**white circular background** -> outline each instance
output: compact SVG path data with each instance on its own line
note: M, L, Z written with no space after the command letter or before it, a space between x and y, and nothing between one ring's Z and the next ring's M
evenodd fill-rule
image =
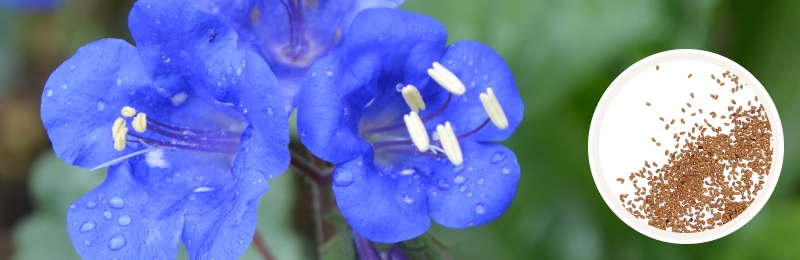
M709 52L697 50L673 50L652 55L639 61L620 74L602 96L592 119L589 136L589 160L595 183L604 200L616 215L628 225L639 232L652 238L670 243L687 244L707 242L727 235L738 229L754 217L767 201L776 186L782 164L784 150L783 135L780 119L771 98L754 76L736 63L722 56ZM772 128L772 142L773 150L772 166L761 191L747 210L731 221L714 229L696 233L675 233L655 228L647 224L647 219L638 219L626 210L619 199L619 194L629 194L632 200L635 190L628 178L630 173L640 170L644 165L644 161L655 162L660 165L667 162L664 150L674 153L676 141L672 138L674 133L681 131L690 131L695 122L704 126L703 118L713 125L722 127L723 133L727 133L730 127L725 127L720 116L729 114L727 107L732 105L731 98L736 100L736 108L740 105L747 107L748 100L764 106ZM734 84L724 77L725 86L719 86L711 75L719 79L726 70L740 77L739 84L747 84L735 94L730 91ZM667 131L665 127L672 119L676 120ZM656 138L662 145L658 147L650 138ZM709 114L713 111L719 114L713 120ZM717 100L711 99L711 94L720 95ZM621 185L617 178L625 178L625 183ZM648 187L646 183L640 182L636 185ZM685 125L680 122L681 118L685 120ZM758 182L756 174L753 179ZM686 103L692 104L690 109ZM703 115L697 110L702 109ZM754 101L756 95L759 101Z

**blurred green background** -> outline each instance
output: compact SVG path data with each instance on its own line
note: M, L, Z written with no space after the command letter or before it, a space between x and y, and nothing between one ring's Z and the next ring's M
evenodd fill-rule
M505 57L515 76L526 106L524 122L506 144L515 151L523 169L516 199L506 214L489 225L463 230L434 227L431 233L453 245L453 259L800 259L800 160L794 160L800 151L800 123L792 120L800 115L800 90L795 82L800 74L800 1L635 0L407 0L402 8L430 15L446 24L451 40L472 39L485 42ZM635 232L614 215L597 192L588 164L587 142L590 120L601 95L616 76L637 60L658 52L683 48L702 49L726 56L749 70L764 85L776 104L784 127L786 156L780 180L769 202L753 220L730 236L698 245L675 245L657 241ZM53 156L39 117L39 97L48 75L82 45L98 39L110 37L132 40L127 29L127 15L133 1L73 0L50 12L26 12L0 6L0 259L77 259L66 233L65 210L70 202L104 179L104 172L89 172L66 165ZM286 174L271 182L272 190L262 198L258 228L278 259L304 259L310 255L313 230L307 184L293 174ZM259 259L251 249L242 258Z

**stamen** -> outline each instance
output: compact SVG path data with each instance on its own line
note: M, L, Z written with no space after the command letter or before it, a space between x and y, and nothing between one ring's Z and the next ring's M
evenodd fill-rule
M441 143L446 155L453 165L458 166L463 163L463 157L461 149L457 139L451 125L448 120L443 127L443 125L438 125L436 130L440 138Z
M112 138L116 139L116 137L122 128L124 128L126 124L126 122L122 117L118 117L112 126Z
M434 79L437 83L450 92L456 95L460 95L464 94L466 89L464 83L450 71L439 63L434 61L433 68L427 70L430 77Z
M424 125L416 112L412 111L410 114L404 116L404 120L413 143L421 153L422 152L429 150L430 140L428 139L428 135Z
M491 88L487 88L487 93L480 93L479 97L489 117L494 124L500 129L506 129L509 125L507 118L504 112Z
M125 149L126 145L126 141L127 141L125 137L129 129L123 126L119 131L115 133L114 140L114 147L117 151L121 151Z
M402 89L402 94L407 104L411 109L413 111L418 113L420 109L425 111L426 107L424 102L420 93L416 87L412 85L408 85Z
M147 128L147 123L146 114L144 113L138 113L134 118L132 121L132 125L135 131L141 133L145 132Z
M122 116L127 117L133 117L136 113L136 109L133 108L129 106L126 106L122 108L121 111Z

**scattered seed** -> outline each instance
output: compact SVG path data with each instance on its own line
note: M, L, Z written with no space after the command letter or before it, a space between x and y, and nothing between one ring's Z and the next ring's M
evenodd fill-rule
M646 106L650 106L652 105L648 102L646 102Z
M657 64L656 66L656 70L659 70L659 66Z
M693 98L694 98L694 96L693 91L691 94L690 92L690 97Z
M688 78L691 78L692 76L691 72L688 76Z

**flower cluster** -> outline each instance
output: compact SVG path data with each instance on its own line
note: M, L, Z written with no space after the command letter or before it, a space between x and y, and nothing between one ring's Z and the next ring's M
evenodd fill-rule
M67 217L69 235L78 253L86 259L175 259L179 242L184 244L192 259L229 259L239 257L254 237L257 201L269 188L267 181L283 173L289 164L289 135L287 114L297 105L299 138L311 153L336 165L333 175L333 189L339 209L362 243L368 240L390 243L411 239L427 231L432 219L445 226L459 228L485 224L499 217L513 201L520 170L513 151L494 143L509 138L522 119L523 106L509 68L498 54L481 43L463 40L446 47L447 35L443 25L430 17L389 8L402 4L402 0L300 1L139 0L129 15L129 26L136 46L118 39L104 39L86 45L54 71L46 83L41 103L41 115L56 154L68 163L87 168L109 167L106 181L71 205Z

